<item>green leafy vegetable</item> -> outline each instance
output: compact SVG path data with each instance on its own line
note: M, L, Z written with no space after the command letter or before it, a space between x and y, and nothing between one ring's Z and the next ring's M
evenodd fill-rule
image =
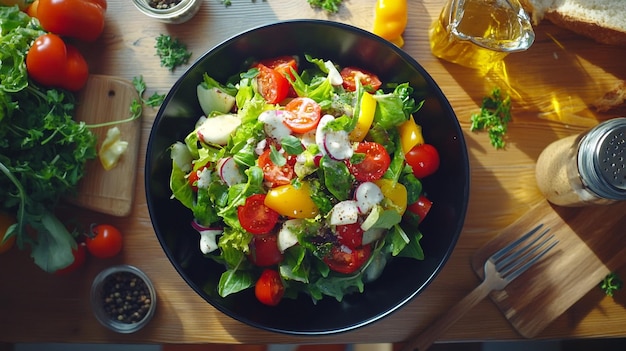
M160 34L156 39L155 49L156 47L156 55L160 57L162 67L165 67L173 71L179 66L188 63L190 56L191 58L192 53L188 51L186 45L181 42L177 39L170 36L171 35Z
M316 8L320 8L324 10L329 13L337 13L339 10L339 6L342 4L343 0L307 0L311 7Z
M491 143L497 150L505 147L504 137L507 131L507 126L511 119L511 102L509 96L503 97L499 88L494 88L490 96L483 98L480 113L471 116L471 124L470 128L472 131L479 130L487 130Z
M615 291L620 290L623 286L623 282L617 274L613 272L611 272L600 282L599 286L602 291L608 296L614 296Z

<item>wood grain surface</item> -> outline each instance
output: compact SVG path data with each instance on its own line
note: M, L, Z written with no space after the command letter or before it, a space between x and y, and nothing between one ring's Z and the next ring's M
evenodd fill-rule
M509 55L504 61L506 70L482 78L472 70L439 60L430 53L427 29L443 8L444 0L410 0L404 50L424 66L447 96L465 133L471 165L471 193L466 221L457 246L441 272L427 289L403 308L374 324L351 332L319 337L296 337L257 330L224 315L195 294L172 267L157 240L150 222L144 192L144 169L145 149L156 110L145 109L141 122L138 160L134 177L134 200L128 216L112 216L72 206L58 209L61 214L87 222L108 222L120 227L124 234L124 250L120 256L107 260L89 259L85 267L71 276L59 277L43 273L32 262L28 250L12 250L0 258L0 342L189 343L367 343L398 342L423 329L436 317L461 298L479 282L471 263L475 252L544 199L536 187L534 174L536 159L545 146L556 139L580 132L601 120L617 116L618 112L598 112L590 105L626 78L626 48L601 45L548 23L535 26L537 39L528 51ZM232 36L250 28L280 20L313 18L344 22L368 30L372 27L375 0L344 1L338 14L330 15L310 8L304 0L272 0L262 1L234 0L228 8L217 0L205 0L197 15L189 22L177 25L162 24L144 16L127 0L109 0L105 31L95 43L80 45L93 73L115 76L128 80L142 74L147 85L146 95L166 93L189 65L171 71L161 66L154 49L155 39L159 34L169 34L185 43L193 54L191 61L198 59L203 53ZM89 289L94 276L105 267L122 262L140 267L154 282L159 298L155 317L145 329L130 335L115 334L99 325L89 308ZM540 339L607 337L626 337L626 299L619 294L614 298L605 297L599 289L591 289L534 337ZM478 111L482 98L506 76L513 99L513 121L509 125L506 150L496 150L490 145L487 133L470 131L470 116ZM523 338L491 300L486 299L456 323L443 337L443 341L504 340ZM604 219L598 213L584 219L602 228ZM614 238L624 234L623 228L613 227L604 234Z

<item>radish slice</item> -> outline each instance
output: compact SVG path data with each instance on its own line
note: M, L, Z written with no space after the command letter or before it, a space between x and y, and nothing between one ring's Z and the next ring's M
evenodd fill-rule
M268 110L263 112L259 115L258 120L264 123L264 129L266 134L272 138L279 141L288 136L291 135L291 131L283 122L283 114L291 112L280 110Z
M331 211L330 222L331 225L344 225L356 223L358 219L358 209L357 202L353 200L346 200L340 202L335 205Z
M353 152L352 146L349 140L349 134L342 130L340 131L332 131L326 132L324 139L324 148L328 156L335 160L345 160L349 159L353 156Z
M297 244L298 240L296 235L294 229L295 228L302 226L304 221L301 219L289 219L284 222L282 226L277 235L277 245L280 251L283 252L287 249Z
M241 124L241 117L230 114L223 115L218 115L214 117L207 118L205 122L199 127L197 129L198 138L209 144L226 145L230 136Z
M221 235L223 231L218 229L211 229L205 230L200 231L200 249L203 254L207 254L211 252L216 250L218 247L216 239L217 235Z
M215 87L207 89L201 83L197 87L197 95L201 108L205 115L209 115L213 112L224 113L228 113L234 106L236 101L234 97L226 93Z
M238 166L235 161L233 157L226 157L228 158L223 158L218 161L217 168L219 171L220 178L229 186L245 182L246 180L242 173L240 171Z
M325 145L324 147L325 141L325 137L326 131L324 131L324 129L329 122L334 120L336 118L333 116L328 114L323 116L320 120L316 129L315 140L316 143L324 155L326 154Z
M381 202L385 198L381 190L375 183L371 182L365 182L360 184L357 188L355 192L355 199L357 203L360 214L365 214L369 212L373 207Z
M331 61L328 61L330 60L324 62L325 67L329 70L328 77L330 81L331 85L336 86L342 85L343 83L343 79L340 73Z

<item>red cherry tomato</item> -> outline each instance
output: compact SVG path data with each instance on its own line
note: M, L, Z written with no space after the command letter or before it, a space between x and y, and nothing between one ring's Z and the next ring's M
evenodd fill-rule
M274 228L278 221L279 214L264 204L265 196L264 194L254 194L247 198L244 205L238 207L238 218L240 223L244 230L256 235L265 234L269 233Z
M85 243L78 243L76 248L72 250L74 261L68 266L62 269L57 270L54 274L57 275L66 275L71 273L75 271L79 268L85 263L87 255L87 249Z
M104 224L96 225L91 228L91 232L87 237L85 241L89 253L95 257L100 258L109 258L115 256L121 251L123 244L122 236L119 230L112 225Z
M430 210L432 206L432 202L424 195L420 195L418 199L415 203L408 205L407 209L418 216L420 224L426 216Z
M383 145L373 142L360 142L356 148L355 153L365 155L364 159L358 163L354 163L347 162L350 172L355 176L356 180L361 182L372 181L380 179L389 167L391 160L389 155Z
M270 269L265 269L255 284L255 296L263 304L271 306L276 306L281 300L284 294L284 286L279 273L277 271Z
M361 246L357 248L351 249L344 245L338 246L337 245L332 247L331 251L329 253L323 260L329 267L333 271L346 274L350 274L361 268L371 255L371 249L370 245Z
M270 59L262 60L260 63L270 68L275 70L284 76L290 76L293 81L295 78L292 69L297 72L298 70L298 66L295 57L286 55Z
M286 155L287 162L283 166L279 166L273 163L270 156L272 150L268 148L260 155L257 161L259 167L263 170L264 176L264 180L269 183L270 187L277 187L277 186L290 184L295 175L294 166L297 158L291 155Z
M39 0L37 7L36 15L42 26L46 31L66 37L70 37L89 42L96 40L103 31L105 23L105 15L107 4L105 0Z
M66 45L64 41L57 35L49 33L37 38L29 50L26 57L26 64L28 75L37 82L45 86L63 88L72 91L76 91L83 87L87 81L89 73L87 64L84 58L76 48L70 45Z
M284 114L283 123L293 131L297 133L305 133L316 128L321 118L321 106L311 98L301 97L296 97L285 106L285 110L292 112L293 113Z
M342 225L337 225L335 230L339 243L340 243L352 249L357 248L362 245L363 233L364 232L361 228L361 223L357 223Z
M378 76L366 70L354 67L344 67L340 73L343 79L343 87L348 91L356 91L356 80L358 79L363 87L369 92L373 92L379 89L382 84Z
M250 253L249 258L256 266L267 267L277 264L282 261L283 255L280 251L277 244L277 235L273 234L269 234L265 235L255 235L250 244Z
M268 103L273 104L279 103L287 97L291 85L287 79L277 71L262 64L258 64L257 67L259 71L257 78L256 77L258 89L260 93Z
M406 153L405 158L407 162L412 168L416 178L421 179L426 177L436 172L440 164L440 158L437 149L433 146L429 144L421 144L413 147L410 151Z

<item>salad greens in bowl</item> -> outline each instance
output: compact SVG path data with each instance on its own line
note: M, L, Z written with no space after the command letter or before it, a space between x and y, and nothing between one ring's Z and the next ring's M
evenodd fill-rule
M258 27L224 41L198 59L171 89L158 113L150 135L146 163L146 196L155 233L170 261L192 289L220 311L240 321L262 329L296 335L320 335L346 331L375 322L406 304L431 282L450 256L463 226L469 194L469 164L463 134L452 108L432 78L414 59L394 45L366 31L348 25L318 20L295 20Z

